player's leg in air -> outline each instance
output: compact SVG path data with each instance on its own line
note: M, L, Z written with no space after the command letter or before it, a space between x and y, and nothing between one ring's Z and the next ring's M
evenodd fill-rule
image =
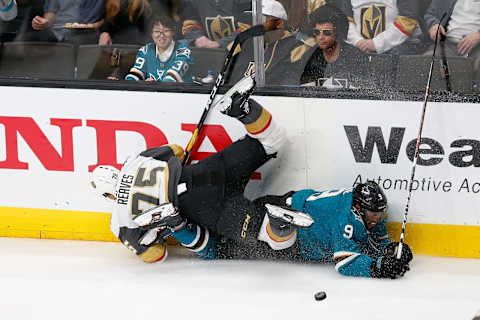
M277 250L290 247L296 240L296 227L308 227L314 222L307 214L285 207L257 202L252 202L244 197L244 190L253 172L276 155L285 140L285 131L275 120L269 112L253 99L249 98L255 84L252 78L246 77L229 90L215 106L220 112L237 119L245 125L247 136L219 152L197 163L183 168L180 184L185 183L187 190L179 195L179 211L181 216L201 227L207 228L198 238L206 238L208 230L213 233L240 244L254 247L259 244L259 239L269 244L271 248Z

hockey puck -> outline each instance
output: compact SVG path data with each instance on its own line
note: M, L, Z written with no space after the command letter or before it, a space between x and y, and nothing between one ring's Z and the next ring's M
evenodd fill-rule
M327 295L326 296L326 292L322 291L315 293L314 297L316 301L321 301L325 299Z

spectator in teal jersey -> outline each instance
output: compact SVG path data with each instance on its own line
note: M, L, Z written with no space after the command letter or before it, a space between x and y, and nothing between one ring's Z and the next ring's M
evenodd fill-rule
M127 80L133 80L137 81L141 80L148 81L171 82L192 82L192 69L194 61L189 47L183 43L173 40L175 35L175 22L170 18L166 16L160 16L153 19L152 30L152 36L153 42L147 44L141 48L139 50L134 64L125 78Z

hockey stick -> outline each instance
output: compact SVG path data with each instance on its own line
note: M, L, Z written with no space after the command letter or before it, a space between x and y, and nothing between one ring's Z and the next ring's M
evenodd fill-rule
M418 134L416 144L410 179L409 184L408 193L402 226L399 243L397 250L397 259L401 258L406 226L409 207L411 198L413 182L419 153L419 149L421 142L421 138L422 132L427 103L430 91L430 87L433 69L434 65L436 48L438 43L438 39L440 27L442 21L446 15L446 13L444 13L439 22L435 38L434 46L426 88L425 93L422 112L420 122Z
M449 68L445 52L445 39L441 39L440 41L441 57L441 62L442 68L446 83L447 91L450 92L452 91L450 79Z
M185 156L183 161L183 165L186 165L190 156L191 152L196 141L199 133L202 127L210 109L213 103L215 97L219 89L223 84L225 74L227 70L231 63L233 54L237 46L242 43L249 38L263 35L267 31L264 25L256 25L238 34L235 38L233 44L226 57L224 63L220 72L217 77L204 110L199 121L195 130L189 142L185 151Z

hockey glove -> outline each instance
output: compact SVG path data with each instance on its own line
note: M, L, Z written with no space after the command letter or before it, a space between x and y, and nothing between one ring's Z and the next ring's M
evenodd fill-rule
M402 251L401 255L400 260L403 264L409 264L409 262L413 259L413 255L411 250L409 246L405 243L403 243L402 247ZM399 244L399 242L391 242L384 248L383 255L386 256L396 257Z
M173 232L182 229L186 223L185 219L181 216L173 204L169 203L165 203L158 206L146 210L134 218L132 222L136 223L141 229L152 231L149 233L147 232L141 240L147 240L144 238L152 239L157 232L156 238L166 238Z
M377 278L388 278L395 279L404 275L408 271L410 270L408 264L401 263L402 261L391 256L381 256L373 261L370 267L370 273L372 277Z
M165 227L157 228L156 228L148 230L139 238L138 243L138 244L142 245L147 246L161 242L164 238L169 236L171 232L170 231L170 230Z

